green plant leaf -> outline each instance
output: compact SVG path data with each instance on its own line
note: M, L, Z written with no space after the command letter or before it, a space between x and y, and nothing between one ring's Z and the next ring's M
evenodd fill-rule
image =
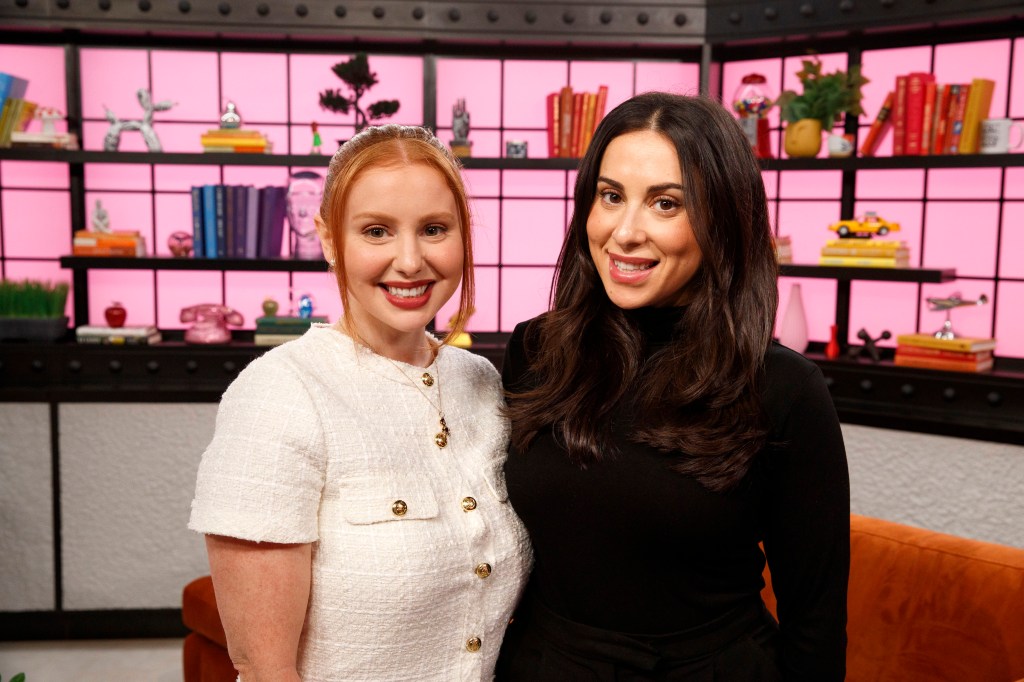
M346 97L338 90L325 90L319 94L319 102L322 109L328 110L337 113L347 114L352 106L354 101Z
M15 675L11 678L9 682L25 682L26 677L24 672Z

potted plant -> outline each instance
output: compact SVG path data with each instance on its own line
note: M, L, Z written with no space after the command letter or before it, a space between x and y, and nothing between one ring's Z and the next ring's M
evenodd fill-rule
M332 71L345 83L349 91L346 95L339 89L329 89L319 93L319 101L321 108L337 113L347 114L351 108L355 114L355 130L357 134L373 121L391 116L399 110L400 103L396 100L382 100L369 105L364 110L359 101L366 91L378 82L375 72L370 71L366 53L358 53L348 61L339 62L332 67Z
M802 84L803 94L798 94L791 90L784 91L777 101L782 119L787 122L784 139L784 149L790 157L815 157L820 150L822 130L831 131L840 113L859 115L863 113L860 103L862 98L861 86L869 81L861 75L860 66L853 66L846 72L839 70L823 75L821 61L815 56L802 61L803 69L796 74Z
M26 280L19 282L2 279L0 283L0 340L19 340L50 341L58 339L66 333L68 320L64 313L69 287L67 283L54 283Z

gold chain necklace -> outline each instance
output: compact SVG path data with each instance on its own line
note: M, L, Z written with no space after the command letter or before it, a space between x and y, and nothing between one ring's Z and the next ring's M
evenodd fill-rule
M440 370L439 360L435 357L436 367L435 372L437 376L435 381L435 377L425 370L421 375L420 382L427 387L433 386L436 380L438 394L438 403L436 404L424 390L395 362L386 356L381 356L386 358L413 386L428 402L437 411L439 422L440 431L432 438L436 446L442 449L447 446L451 432L446 422L443 410L443 403L441 391Z

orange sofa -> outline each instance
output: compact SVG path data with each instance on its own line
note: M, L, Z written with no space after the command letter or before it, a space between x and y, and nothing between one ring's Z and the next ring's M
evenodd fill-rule
M848 609L848 682L1024 682L1024 550L952 536L857 515L851 516L851 570ZM184 682L234 682L235 673L229 659L210 578L206 575L185 587L183 598L183 621L191 631L184 643ZM775 603L766 569L765 601L774 612Z

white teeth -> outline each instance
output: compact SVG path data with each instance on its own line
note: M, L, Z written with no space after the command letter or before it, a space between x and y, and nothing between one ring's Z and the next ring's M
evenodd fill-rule
M616 268L621 271L628 272L644 270L650 269L656 265L656 262L652 262L647 264L632 264L614 259L612 261Z
M422 285L422 286L410 288L387 286L387 290L391 295L399 297L410 298L421 296L427 289L429 285Z

